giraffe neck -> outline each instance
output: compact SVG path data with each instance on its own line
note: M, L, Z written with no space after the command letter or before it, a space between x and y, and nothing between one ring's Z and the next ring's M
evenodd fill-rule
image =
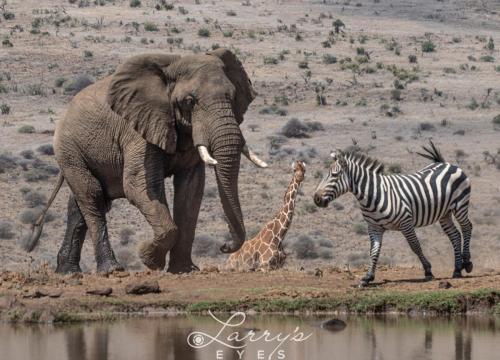
M294 212L295 202L298 192L300 186L300 182L294 176L288 187L284 197L284 202L282 207L273 220L273 233L274 235L271 241L276 243L276 245L280 245L281 242L284 238L291 224Z

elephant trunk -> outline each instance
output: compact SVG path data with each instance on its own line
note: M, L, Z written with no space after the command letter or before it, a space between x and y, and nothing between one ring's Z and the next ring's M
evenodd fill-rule
M241 156L242 149L244 145L244 139L238 124L234 116L230 102L224 105L219 103L209 112L209 116L201 121L194 121L202 119L193 119L193 137L195 144L199 148L208 145L209 152L215 161L215 171L218 188L223 208L228 224L231 236L231 240L227 241L221 248L221 252L230 253L237 251L242 245L246 238L245 228L239 199L238 188L238 180ZM196 132L197 128L197 124L203 124L201 136ZM204 153L200 151L202 158Z

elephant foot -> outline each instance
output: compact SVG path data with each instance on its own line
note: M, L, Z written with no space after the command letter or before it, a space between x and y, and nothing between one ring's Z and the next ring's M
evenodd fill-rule
M152 270L164 270L166 263L166 255L168 251L164 248L160 246L154 244L153 241L145 241L140 245L139 252L139 256L141 260L145 266Z
M116 271L123 271L125 270L123 266L114 259L111 259L97 263L97 272L101 274L108 274L112 273Z
M55 272L61 274L81 273L82 271L79 265L80 264L74 264L66 262L67 263L60 263L58 262Z
M194 263L190 262L188 263L183 263L175 264L169 263L168 272L176 274L189 273L194 271L198 271L200 270Z

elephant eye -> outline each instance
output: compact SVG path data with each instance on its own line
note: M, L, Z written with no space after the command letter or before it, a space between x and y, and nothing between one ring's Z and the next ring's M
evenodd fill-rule
M191 95L189 95L185 97L183 101L183 107L186 109L190 109L194 106L195 102L195 100L193 96Z

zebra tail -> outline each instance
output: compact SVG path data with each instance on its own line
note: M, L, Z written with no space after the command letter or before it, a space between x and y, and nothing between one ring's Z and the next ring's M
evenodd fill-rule
M440 163L444 163L446 162L443 156L439 150L432 141L433 140L429 140L429 141L431 148L428 148L424 146L422 146L423 150L427 153L423 153L417 152L417 154L425 158L432 160L433 162Z

